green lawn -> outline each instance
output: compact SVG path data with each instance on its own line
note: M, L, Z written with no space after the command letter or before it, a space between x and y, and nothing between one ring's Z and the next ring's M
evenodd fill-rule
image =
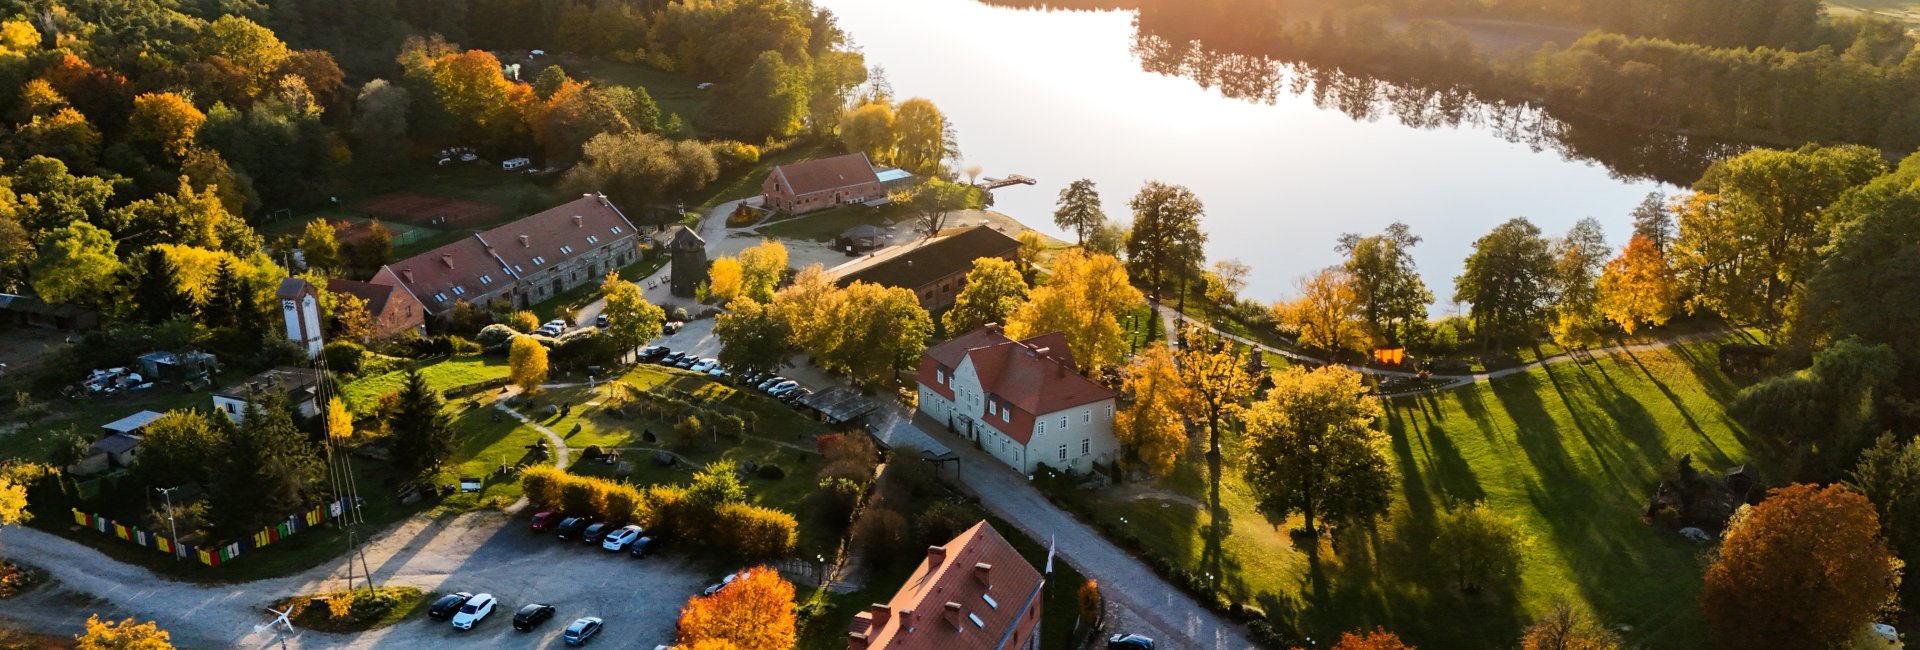
M849 228L861 225L880 225L887 220L899 225L911 218L900 205L889 205L876 208L859 205L845 205L826 210L763 224L757 230L761 235L782 239L805 239L824 242L831 242ZM915 236L908 227L903 227L896 239L908 239Z
M554 296L532 307L535 314L543 321L561 318L571 318L579 309L600 296L600 282L587 282ZM644 255L619 270L620 278L638 283L656 272L670 261L670 256L663 253Z
M187 392L171 382L146 391L131 392L110 396L98 396L69 399L62 398L51 401L50 416L20 430L0 435L0 457L36 461L46 459L51 450L56 434L63 434L68 427L89 441L99 437L102 426L143 410L165 413L172 410L189 409L211 409L211 391Z
M1214 521L1200 505L1214 499L1203 459L1192 457L1161 485L1180 494L1122 489L1093 496L1095 517L1123 527L1196 574L1212 573L1235 599L1251 600L1316 639L1354 628L1384 625L1422 648L1485 648L1511 645L1529 619L1560 599L1588 603L1609 623L1631 625L1627 640L1642 647L1703 647L1704 632L1695 603L1704 548L1639 523L1639 514L1660 470L1681 454L1693 453L1698 468L1718 470L1753 460L1764 478L1778 472L1749 448L1756 443L1724 413L1723 404L1737 388L1717 370L1713 344L1608 358L1593 363L1561 364L1462 390L1393 400L1386 413L1395 464L1402 477L1393 520L1374 531L1342 531L1338 551L1324 543L1310 553L1296 547L1284 530L1257 512L1249 492L1230 466L1217 494L1222 516ZM1481 499L1521 521L1532 537L1522 574L1475 597L1460 596L1422 541L1437 508Z
M685 202L689 208L703 213L714 206L725 202L759 195L765 178L776 166L840 153L837 144L832 145L802 140L777 153L763 156L757 164L727 176L688 196Z
M462 355L453 357L412 362L409 367L420 369L431 389L438 391L453 387L505 377L508 371L506 357L498 355ZM388 373L357 378L342 387L343 396L356 416L363 416L372 411L381 396L400 389L405 379L407 368L402 368Z
M640 86L645 88L660 110L660 119L663 126L671 114L678 114L689 129L694 129L694 118L704 104L707 92L696 88L701 81L679 74L660 70L640 64L631 64L596 58L590 58L562 53L548 60L564 67L570 77L605 85ZM534 79L538 70L523 71L523 79Z

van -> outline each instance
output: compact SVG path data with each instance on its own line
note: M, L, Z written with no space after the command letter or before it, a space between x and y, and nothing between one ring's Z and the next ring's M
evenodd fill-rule
M531 162L529 158L523 157L518 157L501 162L502 169L509 171L520 169L529 166Z

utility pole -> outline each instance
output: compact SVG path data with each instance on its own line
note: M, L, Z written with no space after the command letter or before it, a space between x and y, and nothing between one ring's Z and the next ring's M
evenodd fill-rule
M158 491L162 493L166 501L172 548L172 554L178 562L182 559L179 549L179 539L170 497L172 491L179 489L180 486L166 488L154 488Z

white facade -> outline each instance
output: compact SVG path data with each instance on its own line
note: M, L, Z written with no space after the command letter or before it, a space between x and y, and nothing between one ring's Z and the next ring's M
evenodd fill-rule
M982 388L972 357L967 357L950 374L937 370L934 382L943 384L955 397L950 401L934 388L924 384L919 386L919 410L1016 470L1030 474L1041 464L1078 473L1091 471L1093 463L1112 464L1120 454L1119 444L1113 433L1115 400L1109 397L1035 416L1010 404L1007 399L989 400L990 393ZM1023 444L1011 434L1016 429L1030 429L1027 443Z
M320 323L320 312L316 295L310 288L301 292L297 298L281 299L286 336L304 351L309 359L317 358L323 347Z

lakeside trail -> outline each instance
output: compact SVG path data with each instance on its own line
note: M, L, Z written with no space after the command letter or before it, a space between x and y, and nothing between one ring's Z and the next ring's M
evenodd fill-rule
M1449 390L1519 374L1552 365L1620 354L1632 354L1659 350L1678 345L1682 345L1725 337L1730 331L1721 330L1684 334L1649 342L1629 344L1612 343L1576 354L1565 352L1541 358L1534 361L1498 370L1467 374L1432 374L1431 379L1441 383L1433 386L1382 395L1387 398ZM1410 379L1418 376L1412 372L1380 369L1335 362L1294 351L1281 349L1221 330L1209 324L1186 315L1171 307L1162 304L1157 306L1167 332L1177 332L1184 323L1200 327L1217 336L1298 362L1315 365L1339 365L1359 373L1376 377ZM1173 337L1169 335L1168 344L1173 345Z

